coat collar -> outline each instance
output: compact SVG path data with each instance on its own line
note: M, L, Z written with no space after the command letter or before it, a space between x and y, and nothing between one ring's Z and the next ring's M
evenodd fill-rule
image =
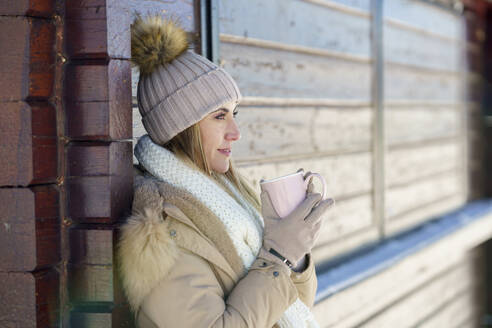
M220 221L216 218L205 208L185 197L181 191L174 189L169 185L150 176L144 175L142 171L135 169L134 190L134 196L132 208L132 214L121 227L120 236L117 249L119 268L124 288L132 310L136 313L146 295L165 277L177 260L179 247L186 249L202 257L214 265L222 269L234 281L238 281L245 273L244 267Z

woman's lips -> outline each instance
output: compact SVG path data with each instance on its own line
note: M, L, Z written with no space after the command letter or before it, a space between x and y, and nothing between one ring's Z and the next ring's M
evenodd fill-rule
M227 156L230 156L231 152L231 149L218 149L218 151Z

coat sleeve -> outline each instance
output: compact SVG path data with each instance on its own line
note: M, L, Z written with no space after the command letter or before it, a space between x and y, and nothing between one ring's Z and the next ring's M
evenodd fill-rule
M236 285L226 298L222 289L209 263L202 258L181 248L179 258L172 270L144 300L140 309L137 319L140 328L149 327L212 327L216 328L235 327L272 327L280 318L284 312L298 297L296 286L290 276L290 272L278 264L259 258L254 262L249 271Z
M307 254L308 266L302 273L291 272L291 278L298 292L299 299L310 308L313 308L317 287L317 280L314 263L313 259L311 254Z

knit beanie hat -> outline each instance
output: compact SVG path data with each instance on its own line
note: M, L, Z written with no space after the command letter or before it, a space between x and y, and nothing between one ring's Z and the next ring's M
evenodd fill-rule
M158 15L152 15L145 18L138 16L132 25L131 36L131 42L132 62L139 67L140 75L137 88L137 94L138 106L144 127L154 142L162 145L187 128L198 122L208 114L226 103L231 102L239 103L242 98L237 85L227 72L212 62L188 49L187 33L173 20L165 19Z

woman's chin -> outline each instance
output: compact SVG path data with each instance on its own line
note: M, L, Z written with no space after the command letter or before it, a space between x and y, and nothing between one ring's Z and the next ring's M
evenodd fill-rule
M228 162L221 165L219 165L212 167L212 170L218 173L222 173L222 174L226 173L229 169L229 164Z

